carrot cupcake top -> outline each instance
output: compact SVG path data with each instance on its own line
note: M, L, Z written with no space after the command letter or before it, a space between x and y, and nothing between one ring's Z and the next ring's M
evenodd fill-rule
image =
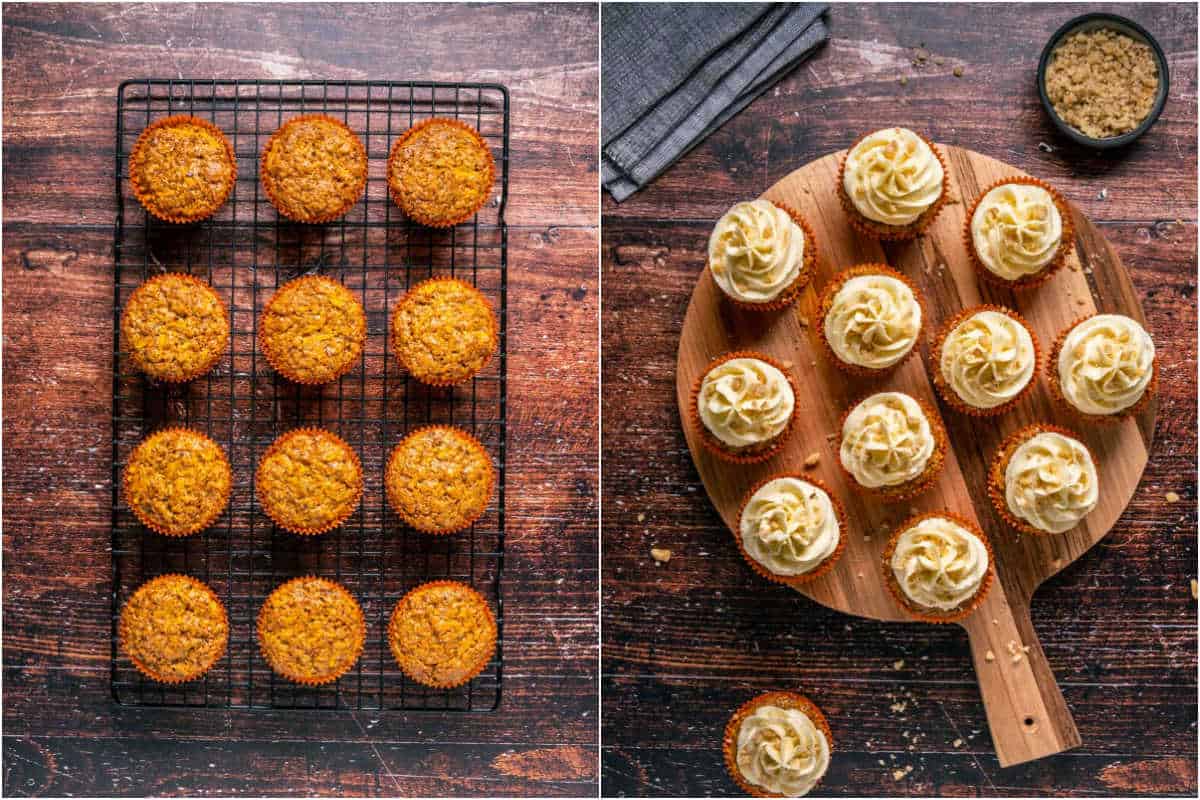
M225 306L215 291L204 281L187 274L168 273L150 278L131 294L121 318L121 334L134 365L149 376L170 382L182 382L199 377L214 367L225 351L229 336L229 321Z
M975 408L985 409L994 408L1010 401L1026 387L1036 371L1037 353L1032 337L1026 326L1012 316L993 309L984 309L968 316L947 333L941 345L939 367L944 381L964 403Z
M385 474L385 487L389 501L400 516L413 527L428 533L450 533L467 527L485 512L494 484L494 473L488 453L475 437L460 429L448 426L431 426L410 433L395 447L388 461Z
M218 444L202 433L184 428L170 428L155 433L144 439L132 453L123 475L123 494L132 511L144 525L164 535L185 536L204 529L218 517L227 504L232 484L232 473L224 452Z
M414 125L394 145L388 161L388 182L394 201L410 216L419 223L435 227L451 226L467 220L485 204L490 194L494 178L494 161L489 148L479 132L459 120L435 118Z
M365 639L365 622L361 607L341 584L308 575L290 580L275 589L261 607L257 620L257 630L261 652L274 671L298 683L316 685L332 682L350 669L361 654Z
M466 683L481 672L495 653L498 631L494 616L485 599L472 587L453 581L433 581L411 590L397 604L388 625L388 641L393 654L404 673L421 684L439 688L449 688Z
M719 219L710 235L708 246L708 264L714 280L724 293L739 301L752 304L770 302L789 287L799 276L803 268L806 242L804 232L786 211L767 200L759 199L736 203Z
M1075 527L1098 503L1098 477L1096 468L1088 448L1077 440L1054 431L1043 431L1035 434L1017 446L1009 457L1004 477L1005 503L1013 515L1042 531L1060 533Z
M153 215L168 222L187 223L210 217L226 200L234 188L237 172L233 150L227 139L217 127L205 120L185 115L177 115L160 120L147 127L139 137L130 156L130 178L136 198Z
M859 214L872 221L898 227L912 224L927 210L936 204L942 195L944 172L940 161L923 138L907 128L895 127L876 131L862 138L848 153L843 174L843 190Z
M980 261L988 270L1004 280L1015 281L1038 273L1055 259L1063 237L1063 220L1051 193L1041 186L1022 183L1007 183L992 188L977 203L971 219L970 230L975 252Z
M296 117L285 122L268 141L261 159L260 176L269 199L284 216L299 222L313 223L329 221L343 215L359 198L365 188L367 176L367 153L361 141L345 124L329 116L316 114Z
M318 384L332 381L349 371L359 359L366 337L366 317L359 299L340 282L321 275L306 275L288 282L273 294L264 308L259 335L263 350L272 367L289 379L303 384Z
M229 626L225 608L210 588L198 580L183 575L167 574L150 580L137 589L121 610L118 627L120 648L129 656L138 670L154 680L166 683L178 683L199 677L221 658L226 650Z
M358 456L346 442L331 432L317 428L301 428L285 433L275 440L263 455L256 473L256 494L265 512L280 526L295 533L310 535L322 533L341 524L357 507L362 491L362 471Z
M393 342L398 358L417 380L433 385L449 385L467 380L484 368L497 349L499 339L498 322L489 301L477 288L461 280L443 277L426 279L404 295L393 314L391 324Z
M911 351L921 331L922 309L911 287L900 278L880 272L854 275L844 282L833 296L823 321L825 339L838 358L850 364L873 369L885 369L898 363Z
M920 404L909 395L899 392L884 392L869 396L851 410L843 424L840 458L842 465L860 485L869 488L895 486L915 479L923 474L935 450L936 442L931 424Z
M775 574L787 576L803 575L814 570L837 550L842 533L833 501L824 489L796 477L784 476L769 481L756 490L746 502L740 515L739 528L743 546L747 554Z
M1057 368L1062 396L1075 408L1084 414L1105 415L1116 414L1135 405L1142 397L1154 377L1155 346L1150 336L1140 324L1128 317L1116 314L1098 314L1075 325L1066 335L1059 346Z
M744 448L762 444L778 436L788 427L794 410L795 398L790 382L778 368L760 359L746 357L725 360L707 372L700 384L697 405L700 420L708 431L727 447Z
M925 515L915 524L900 532L895 541L890 563L896 583L910 601L918 607L940 611L952 611L965 605L978 593L987 577L989 565L989 552L985 543L973 532L949 517L936 515Z
M736 766L743 780L770 795L796 797L805 795L817 785L829 768L831 747L825 733L803 709L763 703L741 720L734 743Z

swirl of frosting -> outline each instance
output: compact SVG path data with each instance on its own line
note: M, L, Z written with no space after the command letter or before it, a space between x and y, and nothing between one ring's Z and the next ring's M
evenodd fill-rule
M737 203L720 218L710 236L708 246L710 270L718 286L729 296L746 303L766 303L775 298L795 281L803 266L805 242L804 233L787 212L768 201L762 199Z
M1036 365L1036 353L1030 333L1022 323L1006 314L984 309L968 317L947 334L941 347L940 368L943 379L963 402L975 408L990 409L1004 404L1019 394L1031 381Z
M971 220L971 232L975 253L989 271L1006 280L1016 280L1036 273L1054 259L1062 238L1062 218L1050 192L1040 186L1021 184L1003 184L992 189L979 201Z
M907 355L914 345L921 329L922 311L910 287L902 280L883 274L855 276L846 281L835 294L824 320L825 337L836 355L845 362L874 369L884 369L897 363Z
M791 420L795 402L793 390L787 379L779 369L760 359L745 357L730 359L711 369L702 380L697 401L700 418L706 428L725 445L734 448L745 448L768 441L782 433Z
M897 583L912 602L922 607L946 611L956 609L976 594L985 578L989 564L988 550L981 539L974 533L948 518L935 516L926 518L901 533L896 542L891 560L891 567Z
M1101 314L1085 320L1070 330L1061 344L1057 367L1061 390L1068 402L1082 413L1100 415L1115 414L1137 404L1153 378L1155 347L1148 333L1135 321L1123 315Z
M851 149L846 158L843 177L843 189L857 211L868 219L889 225L902 226L912 223L942 196L944 175L942 164L925 140L909 129L897 127L880 130L866 136Z
M1098 499L1098 478L1096 468L1088 450L1080 441L1054 432L1040 432L1019 445L1010 457L1005 472L1006 505L1014 515L1038 529L1053 533L1061 533L1074 527L1096 506Z
M804 796L820 781L829 766L830 748L824 733L803 711L764 704L743 720L739 728L736 745L736 762L740 773L746 781L771 793L792 797Z
M934 451L935 442L931 424L917 401L907 394L896 392L885 392L873 395L860 402L847 416L843 425L840 458L842 464L860 485L870 488L894 486L919 477L924 471Z
M840 540L840 525L831 498L824 490L808 482L792 477L782 477L770 481L756 491L747 502L741 514L740 531L744 548L751 557L775 574L792 576L805 574L815 569L836 550Z

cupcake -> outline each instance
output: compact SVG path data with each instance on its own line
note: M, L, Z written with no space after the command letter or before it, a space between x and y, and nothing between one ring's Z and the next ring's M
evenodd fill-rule
M796 474L785 474L770 477L756 485L747 495L739 512L738 543L743 556L755 571L770 580L796 586L822 576L831 569L844 550L846 525L844 510L825 485L815 479Z
M184 428L168 428L150 435L134 449L124 471L122 485L125 502L143 525L161 534L169 536L186 536L207 528L225 509L230 495L232 472L223 449L214 441L200 432Z
M1072 249L1074 236L1071 213L1067 204L1059 193L1038 179L1027 177L1005 178L991 186L976 200L965 219L963 236L966 248L978 274L991 283L1013 289L1032 289L1044 283L1062 266Z
M734 352L712 361L693 385L691 396L691 421L706 448L722 459L740 463L753 463L767 460L782 447L792 428L795 405L795 386L780 364L764 354L753 352Z
M363 481L360 461L354 450L343 440L331 432L318 428L300 428L281 435L268 448L260 460L255 479L256 496L265 513L279 526L296 534L307 535L321 534L342 524L357 507L362 493Z
M764 693L742 705L734 714L726 726L723 743L724 761L729 774L743 791L755 797L796 797L806 795L820 782L828 768L833 747L833 738L826 719L818 707L806 697L795 692L775 691Z
M944 401L958 412L977 417L995 416L1009 410L1033 387L1039 354L1037 339L1023 318L1014 311L997 306L981 305L961 312L946 322L939 333L932 351L934 384Z
M1094 459L1086 445L1065 429L1043 424L1034 424L1018 430L1004 441L991 464L988 487L993 506L1009 525L1022 532L1032 534L1062 533L1075 527L1097 506L1099 479Z
M495 654L498 629L492 612L483 596L467 585L451 581L433 581L411 590L396 604L387 629L389 646L400 668L412 680L433 688L452 688L468 682L482 671Z
M261 653L274 672L294 682L313 686L333 682L352 668L363 650L366 630L363 612L354 597L340 584L321 578L309 576L290 580L276 588L263 604L257 618L258 641Z
M135 367L150 377L167 382L186 382L205 375L219 362L228 344L230 323L225 305L209 284L190 275L169 273L150 278L130 295L121 318L121 338Z
M862 235L881 240L909 240L921 235L937 216L946 201L949 191L949 178L941 154L927 139L906 128L894 127L876 131L861 138L849 149L841 161L838 186L838 196L853 228Z
M497 318L488 300L474 286L454 278L431 278L420 283L403 296L392 316L391 323L392 342L400 363L419 381L428 385L447 386L469 380L488 363L498 347L499 331Z
M284 377L297 383L314 385L332 382L349 371L360 359L366 337L366 317L360 301L338 281L319 275L306 275L286 283L271 296L262 313L259 330L259 344L271 366Z
M708 267L713 280L724 295L737 306L752 310L775 310L793 303L811 279L816 259L816 243L810 228L798 212L784 205L759 199L737 203L720 218L710 236L708 246Z
M488 453L479 441L463 430L448 426L431 426L411 432L394 449L386 466L385 485L388 501L403 520L416 529L427 533L448 534L467 528L483 514L491 497L495 476Z
M167 574L153 579L141 585L121 609L118 625L118 642L120 651L129 657L138 671L152 680L169 684L177 684L200 677L222 658L226 651L229 628L226 611L215 593L204 583L185 575Z
M819 304L820 324L817 331L824 348L836 366L843 371L858 376L880 375L899 366L913 351L922 329L923 314L920 294L901 274L883 265L867 264L847 269L834 276L823 290Z
M296 222L323 223L342 217L363 195L367 179L367 152L360 139L342 122L328 115L312 114L289 119L268 140L261 157L260 178L267 197L280 214Z
M941 473L947 444L945 432L937 415L911 396L900 392L884 392L869 396L848 410L842 419L839 461L841 467L860 491L881 497L884 501L893 502L911 498L929 489Z
M1116 314L1097 314L1078 321L1061 333L1052 350L1047 366L1049 382L1055 398L1083 420L1104 423L1114 423L1138 414L1157 391L1157 366L1154 343L1143 327L1131 318Z
M406 215L421 224L433 227L449 227L470 219L488 200L494 179L494 161L488 145L475 129L455 119L433 118L414 125L394 143L388 159L388 185L393 199Z
M222 132L210 122L193 116L179 115L158 120L147 127L138 138L130 155L129 174L132 189L139 202L150 214L166 222L189 223L209 218L223 205L233 191L237 175L236 160L232 146Z
M900 524L894 532L883 554L885 580L894 598L912 617L929 622L952 622L966 618L981 602L991 585L994 573L990 546L985 535L973 523L948 512L918 515Z

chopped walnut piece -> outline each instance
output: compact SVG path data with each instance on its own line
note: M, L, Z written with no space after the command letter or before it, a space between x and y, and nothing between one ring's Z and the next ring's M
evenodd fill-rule
M812 469L820 462L820 453L814 451L807 456L803 463L804 469Z
M660 548L652 548L650 552L652 557L657 564L664 564L670 561L673 554L670 549Z
M1087 136L1099 139L1115 137L1136 129L1149 114L1154 104L1160 82L1157 59L1149 46L1123 33L1107 28L1097 28L1068 35L1054 48L1045 71L1044 83L1047 96L1059 117Z

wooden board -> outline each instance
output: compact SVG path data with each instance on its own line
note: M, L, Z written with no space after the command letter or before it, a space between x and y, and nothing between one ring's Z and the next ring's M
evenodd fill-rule
M1012 412L984 423L948 409L939 400L927 374L930 338L943 321L964 307L991 302L1016 309L1030 322L1045 352L1062 329L1080 316L1098 311L1123 313L1145 324L1141 307L1123 265L1102 236L1076 208L1076 252L1050 283L1035 292L1018 294L979 282L960 238L965 211L982 189L997 179L1024 173L986 156L943 145L950 176L950 202L923 238L912 242L883 245L855 234L846 221L835 192L840 153L825 156L784 177L762 196L799 208L813 228L820 254L815 278L794 308L768 315L740 312L724 300L704 270L689 303L679 343L676 390L683 420L693 382L712 358L735 349L757 349L790 364L799 389L797 427L784 450L764 464L741 466L721 461L702 449L696 429L684 421L685 436L706 491L732 532L742 497L750 486L767 475L801 468L806 457L816 451L822 458L810 473L828 483L846 507L850 532L844 557L829 574L801 588L802 593L836 610L881 620L905 619L884 587L881 556L890 527L915 511L951 510L978 522L993 540L999 579L980 608L960 624L967 630L996 751L1002 765L1017 764L1078 746L1079 736L1029 620L1030 597L1041 583L1080 556L1108 532L1128 504L1141 477L1151 447L1157 403L1151 403L1138 418L1110 427L1080 427L1052 404L1042 373L1034 390ZM1019 535L997 519L984 490L987 467L1002 437L1033 421L1053 422L1074 429L1096 454L1102 483L1099 505L1078 528L1053 538ZM848 378L823 357L813 325L820 288L838 270L862 262L888 263L911 278L924 295L926 316L919 354L883 380ZM835 430L844 408L867 391L903 390L939 408L951 442L943 475L933 489L908 503L885 505L855 492L838 468Z

